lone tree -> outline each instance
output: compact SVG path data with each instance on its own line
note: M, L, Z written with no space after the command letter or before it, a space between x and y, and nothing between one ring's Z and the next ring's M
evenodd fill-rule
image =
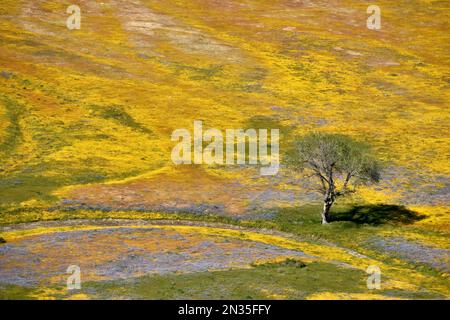
M330 209L337 198L355 192L357 186L366 184L377 183L380 179L380 167L378 162L372 154L369 146L363 143L356 141L345 135L321 133L313 133L303 137L295 142L293 147L288 154L288 164L295 169L302 171L306 169L319 180L319 185L315 190L323 195L322 225L330 222Z

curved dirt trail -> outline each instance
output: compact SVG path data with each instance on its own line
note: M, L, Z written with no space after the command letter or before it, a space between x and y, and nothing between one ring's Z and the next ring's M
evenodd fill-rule
M84 281L119 280L150 274L186 273L237 268L247 268L254 263L261 263L289 258L310 260L314 258L300 251L286 248L253 239L240 238L238 230L193 226L182 226L156 225L139 221L129 222L125 221L119 226L116 221L90 222L83 221L85 225L79 225L79 220L60 223L37 223L18 226L4 233L8 243L0 247L0 283L7 284L31 286L64 283L67 277L66 271L69 266L75 265L80 267Z

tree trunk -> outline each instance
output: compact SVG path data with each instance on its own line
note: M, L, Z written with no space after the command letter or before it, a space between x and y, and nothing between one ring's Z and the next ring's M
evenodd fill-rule
M330 222L329 212L333 203L334 202L332 198L326 198L324 201L323 210L321 215L322 217L322 224L326 224Z

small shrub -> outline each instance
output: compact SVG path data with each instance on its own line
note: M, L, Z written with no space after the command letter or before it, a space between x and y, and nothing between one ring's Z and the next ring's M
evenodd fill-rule
M305 263L299 260L291 258L284 259L286 260L275 262L269 262L260 264L254 263L250 264L254 267L260 266L267 267L275 268L280 267L292 267L301 268L306 267Z

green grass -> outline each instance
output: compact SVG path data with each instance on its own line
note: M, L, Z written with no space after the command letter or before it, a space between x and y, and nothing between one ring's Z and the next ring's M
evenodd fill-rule
M30 295L36 291L36 289L29 287L14 285L6 285L0 284L0 300L30 300L34 298Z
M413 271L418 272L428 278L428 285L444 286L448 287L448 280L444 273L427 265L405 261L389 255L379 249L373 247L368 244L373 237L383 237L385 232L393 233L399 237L404 238L407 233L414 233L426 237L435 236L443 239L448 238L447 234L432 231L406 224L398 220L398 214L403 212L404 208L400 207L398 212L390 212L395 217L391 220L387 220L382 223L360 223L364 218L360 216L354 217L357 221L336 221L324 226L320 224L320 214L321 207L318 205L310 205L301 207L284 209L279 212L274 221L277 229L300 236L305 239L314 242L321 241L330 242L365 255L394 267L405 267ZM332 216L336 219L343 216L348 216L348 213L352 213L355 207L351 205L343 205L335 207L332 211ZM412 213L407 211L406 216ZM439 247L438 242L434 246ZM368 212L368 214L373 214L373 212Z
M136 130L154 137L154 133L149 129L139 123L125 111L123 107L119 106L110 106L104 107L96 106L92 106L92 110L94 111L94 114L108 120L112 120L123 126Z
M281 262L255 266L249 269L237 269L186 274L174 274L149 276L117 281L89 282L83 283L81 290L68 293L63 287L54 287L54 292L59 292L53 297L60 298L68 298L72 294L83 294L90 298L107 299L131 298L136 299L305 299L312 295L326 292L359 294L366 295L368 299L373 294L383 295L388 297L413 298L442 298L442 296L428 292L414 292L395 290L382 290L372 291L367 289L365 281L367 275L359 270L344 268L336 265L318 262L309 263L307 265ZM0 292L0 299L26 298L38 295L46 290L35 290L14 286L2 286Z
M235 299L268 299L265 289L276 294L281 294L287 290L290 294L285 298L294 299L302 299L312 293L325 292L367 293L364 282L367 276L364 272L325 263L311 263L305 267L295 264L285 263L254 266L250 269L243 269L187 274L179 274L148 276L132 280L89 283L84 284L83 292L95 292L98 298L116 298L125 297L159 299L191 298L198 299L220 298ZM411 231L428 236L438 236L439 234L412 226L408 226L396 220L379 224L359 223L360 215L356 221L336 221L324 226L320 224L320 205L311 205L302 207L280 209L274 220L239 220L215 215L175 214L159 214L158 219L188 220L195 221L215 222L255 228L273 229L293 234L310 243L334 244L354 250L393 267L399 267L425 276L425 280L419 285L425 289L414 292L376 290L377 294L411 298L442 298L438 292L432 290L433 287L448 287L448 282L445 276L437 270L425 265L414 264L391 257L366 244L368 240L385 232L395 232L400 237ZM94 219L110 217L113 212L104 211L73 210L57 212L53 218L59 220L82 218ZM43 218L35 214L40 211L18 209L2 214L0 218L24 218L16 222L38 221ZM333 216L342 218L352 211L353 206L342 205L334 208ZM150 213L124 212L123 218L132 218L155 219ZM16 287L12 292L21 292Z
M1 154L0 160L9 156L10 156L20 141L22 137L22 135L19 123L20 117L23 111L23 107L11 99L4 95L0 95L0 102L6 107L7 117L9 121L9 124L6 130L6 134L0 140L0 156ZM2 163L0 161L0 166Z
M363 292L365 283L361 280L365 278L362 272L340 268L332 265L320 263L312 263L306 267L302 268L275 264L259 266L251 269L241 269L225 271L207 272L181 275L147 276L135 280L85 284L84 289L87 293L92 288L102 298L127 296L139 299L263 299L274 298L270 295L282 295L290 299L302 299L318 290L331 291L340 291L344 285L348 291ZM336 280L336 273L340 275Z

